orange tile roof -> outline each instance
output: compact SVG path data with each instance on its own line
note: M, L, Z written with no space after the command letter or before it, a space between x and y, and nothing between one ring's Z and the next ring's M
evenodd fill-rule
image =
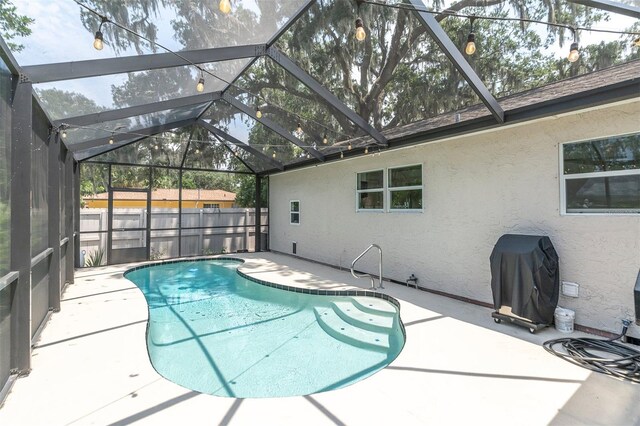
M222 190L192 189L182 189L182 201L235 201L236 195L235 193ZM153 190L151 196L152 200L179 200L179 191L176 187L169 189L157 189ZM132 200L147 199L139 192L120 192L114 191L114 199L121 200ZM93 200L108 199L108 193L104 192L90 196L82 197L86 200Z

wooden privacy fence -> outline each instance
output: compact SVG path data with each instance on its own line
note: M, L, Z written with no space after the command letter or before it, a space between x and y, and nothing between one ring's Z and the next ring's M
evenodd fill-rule
M182 219L178 208L152 208L150 224L151 258L156 259L184 256L216 254L255 250L255 209L236 208L182 209ZM99 252L104 253L102 263L106 265L108 218L108 209L80 209L80 238L81 264L85 264L85 260ZM114 208L113 217L112 248L127 248L144 246L146 238L146 231L123 231L119 229L147 228L147 210L138 208ZM268 209L261 210L262 240L262 249L266 249L268 226Z

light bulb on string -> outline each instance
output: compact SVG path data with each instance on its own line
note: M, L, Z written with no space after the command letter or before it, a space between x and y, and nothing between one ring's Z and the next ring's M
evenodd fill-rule
M639 37L635 39L633 43L635 47L640 47L640 37Z
M219 9L222 13L226 15L230 13L231 11L231 1L229 0L220 0L219 5Z
M340 153L340 158L343 159L344 158L344 154L342 150Z
M99 51L103 49L104 45L103 40L103 35L101 31L97 31L95 34L93 45L94 48Z
M570 51L568 57L567 56L568 61L572 63L576 62L579 58L580 54L579 51L579 46L577 40L577 35L576 30L575 28L571 28L573 35L574 40L570 47Z
M298 134L302 134L303 130L302 129L301 124L302 123L298 122L296 131Z
M109 22L108 18L104 17L101 17L101 22L98 30L96 31L94 39L93 46L96 50L101 51L104 47L103 34L101 31L102 27L105 22Z
M201 75L198 82L196 86L196 91L200 93L201 93L204 91L205 87L205 82L202 70L201 71Z
M259 119L261 119L263 115L262 111L261 111L260 107L257 107L256 112L256 117Z
M196 148L195 153L197 154L201 153L200 152L199 148Z
M366 38L366 32L364 28L363 20L361 18L357 18L355 22L355 28L356 26L355 33L355 38L359 41L364 41Z
M580 54L579 51L579 47L578 43L574 41L571 45L570 50L570 52L568 56L568 61L572 63L576 62L579 58Z
M352 146L350 142L347 147L348 150L352 150Z
M324 134L322 141L322 143L326 145L327 143L328 145L328 139L326 134Z
M368 154L369 152L368 147L365 147L364 154Z
M272 159L273 157L275 160L276 156L276 152L274 151L272 155Z
M115 144L114 143L114 133L112 133L111 137L109 139L108 143L111 145Z
M470 21L470 31L468 35L467 42L465 46L465 53L470 56L474 54L476 51L475 37L475 33L473 31L473 25L475 18L471 16Z

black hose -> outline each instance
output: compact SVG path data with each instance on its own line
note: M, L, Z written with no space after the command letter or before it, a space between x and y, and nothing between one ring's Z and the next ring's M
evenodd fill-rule
M624 380L640 384L640 352L622 344L614 341L624 335L625 329L622 334L612 339L576 338L562 338L550 340L543 343L544 348L549 352L567 361L590 370L606 374ZM557 345L562 345L563 351L556 349Z

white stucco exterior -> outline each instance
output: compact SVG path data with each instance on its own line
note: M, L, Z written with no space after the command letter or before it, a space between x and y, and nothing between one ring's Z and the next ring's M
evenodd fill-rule
M384 251L384 276L404 282L413 273L418 277L420 286L486 302L492 303L489 256L497 239L506 232L550 236L560 258L560 279L580 284L579 298L560 297L559 305L575 310L577 324L618 333L623 318L634 319L633 288L640 266L640 215L560 215L559 145L568 142L640 131L640 99L632 100L587 111L557 116L437 142L277 174L270 177L270 249L291 254L293 240L297 243L297 256L345 267L370 243L380 244ZM390 213L356 212L356 172L417 163L423 163L424 213ZM290 225L289 219L289 200L300 200L300 225ZM362 265L362 270L376 271L374 253ZM628 334L640 337L640 327L633 325Z

